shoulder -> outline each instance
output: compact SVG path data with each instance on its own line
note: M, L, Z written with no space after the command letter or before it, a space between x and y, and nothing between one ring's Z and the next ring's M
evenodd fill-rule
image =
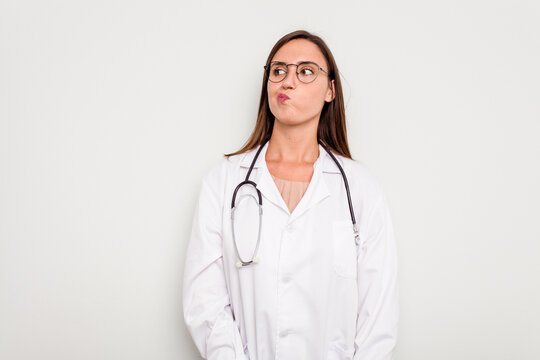
M360 187L367 191L374 193L382 193L382 183L374 173L365 165L356 160L355 160L340 156L338 157L342 164L351 186Z
M355 203L354 207L363 209L362 213L369 213L385 199L382 183L379 179L367 166L356 160L349 159L342 156L336 155L336 157L341 164L346 175L350 190L351 196Z
M365 221L364 225L376 229L385 224L389 219L389 208L385 192L382 183L376 175L366 166L358 161L342 157L340 157L346 174L348 178L351 194L355 202L355 208L362 209L360 213L366 215L361 217L361 224Z
M214 162L207 170L204 174L202 180L202 184L203 188L210 189L217 194L223 195L226 191L227 186L229 186L238 179L239 169L244 159L250 152L248 152L228 157L224 156Z

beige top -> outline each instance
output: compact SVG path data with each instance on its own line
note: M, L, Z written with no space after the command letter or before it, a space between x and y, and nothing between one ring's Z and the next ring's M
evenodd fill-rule
M275 183L291 214L300 201L307 189L310 182L294 181L286 180L278 178L272 175Z

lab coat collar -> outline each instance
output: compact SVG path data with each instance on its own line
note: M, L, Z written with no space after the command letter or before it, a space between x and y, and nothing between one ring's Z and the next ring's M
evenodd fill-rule
M321 201L330 195L323 173L341 173L332 159L319 143L319 156L314 165L314 173L307 189L301 200L291 214L288 209L266 165L265 156L268 146L266 142L254 165L254 170L249 178L257 183L257 187L261 192L265 198L280 208L291 216L290 223L299 217L313 206ZM240 162L240 166L248 169L258 149L258 147L246 153ZM343 167L343 162L341 158L337 156L336 157Z

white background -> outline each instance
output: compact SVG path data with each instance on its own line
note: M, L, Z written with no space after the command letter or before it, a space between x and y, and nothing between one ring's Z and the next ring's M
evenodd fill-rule
M398 243L401 318L396 360L452 360L461 359L519 360L538 359L540 330L540 6L538 1L495 0L322 2L214 1L46 1L0 0L0 359L11 359L194 359L199 358L182 321L181 292L184 257L201 176L225 153L238 150L252 130L258 103L264 62L273 44L284 34L302 28L322 36L333 51L344 81L350 143L354 158L366 165L383 184L390 204Z

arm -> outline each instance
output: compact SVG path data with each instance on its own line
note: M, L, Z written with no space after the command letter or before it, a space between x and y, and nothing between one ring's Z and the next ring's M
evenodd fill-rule
M359 305L357 315L357 322L354 360L391 360L396 343L399 312L398 303L397 266L397 253L391 218L386 200L381 191L379 199L368 217L367 227L365 238L361 240L361 250L358 261L358 277Z
M202 357L206 359L219 360L247 360L244 351L241 337L233 316L223 269L222 252L221 224L222 214L217 192L210 187L208 174L203 181L202 187L194 217L191 235L188 247L184 274L183 291L183 302L184 318L188 329Z

